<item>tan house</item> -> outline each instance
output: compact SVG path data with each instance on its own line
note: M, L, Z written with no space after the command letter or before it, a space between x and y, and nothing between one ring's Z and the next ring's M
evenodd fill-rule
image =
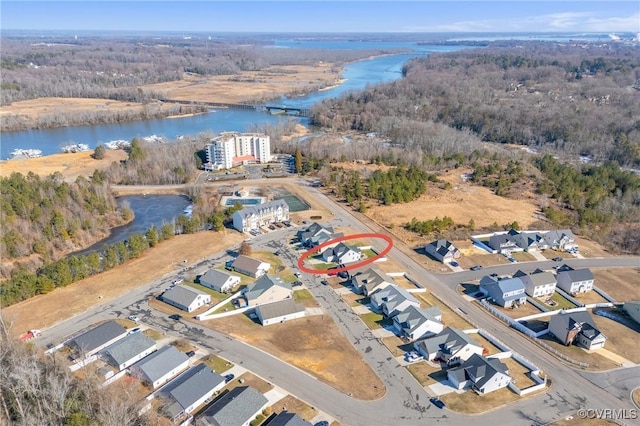
M292 286L278 277L269 275L264 275L254 283L250 285L245 289L244 296L248 306L255 306L287 299L292 297L293 293Z
M239 255L236 259L231 265L232 269L238 272L252 277L257 278L267 273L271 266L269 263L265 262L243 255Z

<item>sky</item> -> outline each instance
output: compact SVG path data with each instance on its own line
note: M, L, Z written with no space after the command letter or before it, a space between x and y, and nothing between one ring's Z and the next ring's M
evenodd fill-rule
M216 32L487 32L604 32L608 33L625 32L640 33L640 1L593 1L587 0L561 1L374 1L324 1L302 0L276 1L122 1L118 0L100 1L39 1L1 0L0 5L0 29L5 30L82 30Z

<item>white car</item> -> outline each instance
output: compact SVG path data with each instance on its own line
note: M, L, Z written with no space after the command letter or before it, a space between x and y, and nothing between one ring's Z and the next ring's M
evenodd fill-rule
M139 322L139 318L137 316L131 315L128 318L128 319L137 323Z
M177 279L172 282L173 285L177 285L182 283L183 281L184 283L184 279L180 278L181 279Z

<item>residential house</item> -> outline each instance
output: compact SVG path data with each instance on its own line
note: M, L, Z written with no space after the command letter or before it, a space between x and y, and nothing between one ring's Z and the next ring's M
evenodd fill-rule
M600 332L591 316L585 311L576 311L570 312L562 311L555 315L551 316L549 323L549 332L559 340L563 344L568 346L574 343L585 348L590 350L604 347L607 337Z
M196 419L196 426L247 426L269 405L269 401L263 394L252 388L247 386L241 386L233 389L220 397L214 402L201 414Z
M525 251L533 251L545 248L546 246L543 239L542 235L536 231L532 232L521 232L512 230L507 234L509 234L518 247Z
M180 285L172 288L164 292L161 297L164 302L176 307L187 312L191 312L201 307L211 303L211 297L210 295L190 286Z
M455 361L465 361L475 354L482 355L484 348L480 345L467 334L460 330L446 326L439 334L415 342L414 347L424 358L430 361L438 359L449 364Z
M198 364L165 385L160 391L160 394L174 401L164 407L167 414L171 419L176 419L184 415L188 415L202 405L206 400L211 398L214 394L225 386L225 379L205 364Z
M499 234L493 234L489 239L487 245L492 249L498 253L504 254L509 253L513 251L523 251L518 245L511 234L507 233L501 233Z
M279 277L268 275L264 275L254 283L250 285L245 289L244 296L248 306L255 306L283 300L292 297L293 293L291 285L285 282Z
M67 343L73 349L82 356L89 357L93 355L127 335L127 330L122 326L114 321L107 321L75 337Z
M309 248L318 246L343 236L343 233L334 233L332 226L324 226L314 222L305 229L298 231L297 236L303 246ZM337 246L340 243L336 242L331 244L327 244L320 252L321 253L330 248Z
M358 294L364 294L365 296L369 296L374 292L389 285L396 285L395 281L388 275L374 267L372 268L368 268L362 271L352 274L351 275L352 284L354 291Z
M640 324L640 301L627 301L629 302L625 302L623 306L623 310L635 321Z
M425 252L432 257L437 260L443 263L448 263L455 260L459 258L461 254L460 250L455 247L451 242L445 239L440 239L425 245Z
M410 306L420 307L420 302L410 293L407 290L397 286L391 285L375 291L370 297L371 303L374 309L381 312L390 319Z
M241 280L239 276L228 273L220 270L210 269L199 278L199 283L204 286L223 293L229 292L233 290L233 288L240 284Z
M270 137L264 134L252 133L222 132L219 136L212 138L210 142L205 148L206 157L205 170L213 170L228 169L239 165L258 162L265 163L271 161L270 141Z
M260 227L290 220L290 212L289 207L285 200L280 199L272 201L255 206L246 206L241 210L234 212L232 217L233 223L233 227L239 231L244 232L248 232L259 229Z
M410 340L415 340L430 335L440 333L443 329L442 318L442 314L439 307L422 308L411 305L393 317L393 326L399 332L400 336Z
M520 278L525 287L525 292L530 296L536 298L551 296L555 291L557 281L555 275L550 272L547 272L537 269L529 275L520 270L515 273L514 277Z
M485 276L480 281L480 289L487 297L490 300L497 305L505 308L514 306L514 304L522 305L526 303L525 287L521 279L517 277L513 278L501 279L494 277Z
M296 319L305 316L305 306L295 302L293 298L289 298L275 302L257 305L255 312L263 326L284 322L288 320Z
M189 367L189 358L184 352L178 351L173 345L167 345L154 352L130 367L130 374L142 381L150 384L155 390Z
M575 237L571 230L567 229L562 230L553 230L545 232L543 236L545 243L548 247L554 250L562 250L567 251L575 249L578 247L575 241Z
M322 256L325 262L331 262L341 264L347 264L355 262L363 259L363 254L358 247L352 247L340 242L336 246L332 248L328 248L322 252Z
M113 343L102 351L101 355L107 362L120 370L124 370L138 361L157 350L156 342L142 333L133 333Z
M455 389L460 389L470 388L480 394L486 394L505 387L512 381L506 365L496 358L486 358L478 354L474 354L460 366L447 370L447 377Z
M234 261L231 266L235 271L251 277L256 278L260 277L265 274L270 270L271 266L269 263L265 262L243 255L239 255Z
M309 422L304 420L296 413L291 413L284 410L279 413L265 424L263 426L313 426L313 424Z
M574 269L565 264L563 267L558 270L557 277L557 287L570 294L571 295L575 295L593 290L594 278L592 273L588 268Z

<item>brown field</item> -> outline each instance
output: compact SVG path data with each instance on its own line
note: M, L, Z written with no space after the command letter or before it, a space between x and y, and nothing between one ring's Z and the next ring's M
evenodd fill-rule
M487 355L491 355L499 353L504 352L484 337L477 333L468 334L469 337L483 347L487 351Z
M225 388L226 389L231 390L237 387L242 386L248 386L252 387L261 393L265 393L269 391L275 387L272 384L253 374L249 372L246 372L229 383ZM242 379L243 383L240 383L240 379Z
M485 412L531 396L537 395L542 392L546 392L546 388L523 397L521 397L507 388L503 388L484 395L479 395L472 391L466 391L460 394L453 392L442 396L441 399L447 406L447 408L457 412L468 414L477 414Z
M430 293L414 293L414 295L418 300L422 302L423 307L436 306L440 307L442 314L442 323L446 326L453 327L462 330L470 329L474 327L460 316L450 309L443 303Z
M511 318L516 319L526 316L541 313L541 311L533 305L527 302L525 305L513 309L509 308L505 308L494 305L491 305L497 309L501 312L507 315Z
M383 344L387 347L394 357L404 355L404 353L410 350L413 350L413 345L410 343L408 344L402 341L399 337L394 335L395 336L386 337L381 339Z
M499 360L506 365L509 371L509 374L512 378L513 383L521 390L526 388L538 384L530 378L528 374L530 370L512 358L510 357Z
M461 251L461 257L457 261L460 266L467 269L475 265L490 266L505 264L509 263L507 259L502 255L489 253L474 246L471 240L459 240L452 243Z
M633 390L632 394L632 398L636 406L640 406L640 388L637 388Z
M576 236L575 240L579 247L581 254L586 257L605 257L613 255L604 249L601 245L593 241L583 237Z
M272 410L275 414L285 410L296 413L303 419L309 421L315 417L318 413L317 409L307 404L291 395L286 396L272 405Z
M619 425L616 422L603 419L588 418L584 419L574 414L571 419L567 418L554 422L549 426L608 426Z
M446 379L446 373L442 371L439 367L434 367L429 364L425 361L421 361L412 363L406 367L407 369L422 386L426 386L434 384L438 381Z
M609 269L599 268L593 268L592 271L595 279L594 284L619 302L638 300L640 299L640 286L637 284L640 283L640 268L613 268Z
M599 315L591 314L598 328L607 338L604 348L637 364L640 363L640 352L637 347L639 332L640 334L640 325L627 318L628 323L632 328L611 319ZM605 310L621 317L624 315L622 311L614 309L607 309Z
M140 285L145 284L177 270L175 263L166 259L175 259L175 253L180 253L180 259L186 259L188 264L192 264L212 254L241 242L243 237L237 232L216 233L212 232L201 232L196 234L180 235L163 242L156 247L147 251L140 257L101 274L80 281L45 295L40 295L3 309L3 315L12 325L12 333L17 336L29 329L44 329L84 311L98 304L104 304ZM35 311L39 315L32 315Z
M207 326L257 347L317 377L324 382L344 393L350 393L359 399L368 400L378 399L384 395L385 391L384 385L338 328L329 316L321 316L307 317L265 327L258 324L245 315L242 314L203 322Z
M16 159L0 161L0 176L6 177L15 172L25 175L31 171L36 174L42 176L48 176L56 172L60 172L67 181L73 181L79 176L88 176L92 174L95 169L105 169L109 167L114 160L118 162L127 158L127 154L122 150L106 150L105 158L101 160L96 160L90 157L93 151L88 151L76 153L65 153L50 155L38 158L26 159Z
M551 334L545 334L539 338L545 343L567 356L577 361L589 363L587 370L607 370L619 367L619 364L597 353L597 351L589 352L575 345L566 346L557 341ZM607 344L605 344L605 348L609 349ZM577 368L581 367L575 366Z

